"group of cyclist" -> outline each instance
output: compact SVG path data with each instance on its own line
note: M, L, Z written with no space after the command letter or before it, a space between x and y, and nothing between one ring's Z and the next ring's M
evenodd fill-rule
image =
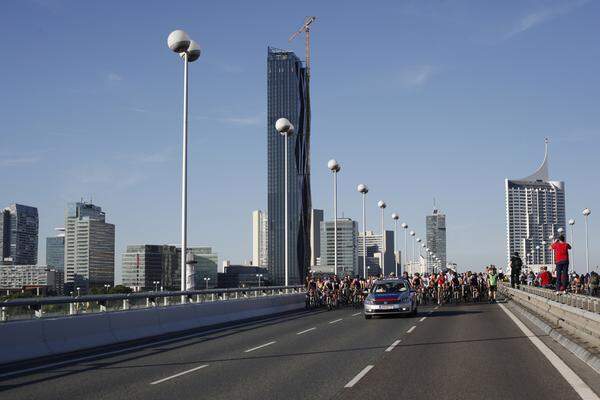
M401 276L408 282L415 293L417 304L437 304L467 302L496 301L496 291L499 274L493 265L486 268L485 272L478 273L469 271L460 274L450 269L444 272L423 274L415 273L410 276L406 271ZM320 276L308 275L305 282L307 290L306 304L307 308L314 308L325 306L330 309L345 305L361 306L374 282L384 277L371 276L367 278L345 276L341 278L336 275L326 275ZM393 272L388 278L394 278Z

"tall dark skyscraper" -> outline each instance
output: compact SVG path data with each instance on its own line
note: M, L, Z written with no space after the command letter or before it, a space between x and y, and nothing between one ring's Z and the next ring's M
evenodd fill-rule
M13 204L0 211L0 264L11 265L37 265L39 220L37 208L18 204Z
M267 67L268 116L267 125L268 157L268 258L269 268L272 274L274 284L279 285L284 284L285 274L285 213L284 140L288 140L288 184L289 234L288 240L289 250L289 284L299 284L307 273L310 265L311 250L310 246L311 210L310 163L310 109L309 88L306 69L301 60L291 51L268 48ZM283 117L289 119L295 128L294 134L286 139L275 130L275 121Z

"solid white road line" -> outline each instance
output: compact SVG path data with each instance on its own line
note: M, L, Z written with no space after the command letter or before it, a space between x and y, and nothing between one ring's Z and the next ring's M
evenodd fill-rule
M544 343L508 309L503 304L497 303L501 308L521 330L529 339L540 352L544 355L582 399L587 400L598 400L600 399L590 387L568 366Z
M149 383L152 385L156 385L180 376L196 371L203 368L207 367L209 365L205 364L207 365L202 365L173 375L156 381Z
M392 343L393 344L389 346L385 351L386 352L390 352L402 341L400 340L396 340L396 341Z
M413 326L405 333L411 333L416 327L417 326Z
M308 332L315 330L316 330L316 327L314 327L298 332L297 335L301 335Z
M244 353L248 353L265 347L273 344L277 342L276 341L272 341L255 347L244 351L246 352Z
M352 316L357 316L362 314L362 312L357 312L359 313L352 314Z
M373 368L373 365L369 365L366 367L360 372L350 381L345 385L345 388L351 388L362 378Z
M420 322L422 322L428 317L424 316L426 317L422 317L419 321Z
M340 318L329 322L329 324L332 324L342 321L342 318Z

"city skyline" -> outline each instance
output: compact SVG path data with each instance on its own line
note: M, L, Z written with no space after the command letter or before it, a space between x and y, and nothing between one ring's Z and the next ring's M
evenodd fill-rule
M312 164L313 205L331 215L328 161L334 155L345 167L340 174L339 213L360 220L360 200L353 188L362 181L371 187L367 208L368 229L378 230L375 198L381 198L423 237L422 216L429 212L429 199L435 195L452 220L448 242L449 260L479 269L488 263L505 264L505 216L502 180L536 166L540 139L550 136L556 173L569 186L566 217L576 219L576 266L584 265L582 208L595 208L597 171L593 162L597 153L600 121L594 108L600 88L592 72L599 67L598 49L589 45L599 7L594 1L570 8L522 30L514 28L529 15L540 12L541 6L527 2L511 5L501 13L453 4L436 11L415 3L393 6L386 13L353 5L341 11L330 5L310 5L319 19L314 28L312 89L313 111ZM307 12L297 8L273 23L279 10L258 5L257 12L265 13L257 20L245 21L242 10L226 10L230 17L222 28L233 33L217 36L222 31L208 16L225 14L225 7L211 4L196 25L174 12L146 16L152 24L129 31L133 6L123 6L123 17L114 17L115 34L131 34L144 50L145 60L133 60L122 55L114 36L88 32L77 26L61 27L68 20L80 20L95 26L107 18L76 6L51 8L31 3L6 6L5 35L17 28L10 16L27 12L23 45L33 51L38 36L36 26L48 27L48 44L38 51L45 60L46 76L24 79L30 64L13 56L6 61L6 94L1 101L5 132L14 132L0 153L0 164L8 177L0 196L0 204L20 203L39 207L41 239L52 234L53 227L60 226L64 204L85 194L104 206L117 226L117 263L129 243L178 243L179 127L179 81L175 79L177 68L164 47L164 35L178 25L197 36L207 55L191 68L190 242L213 246L227 259L246 261L251 256L251 230L246 222L249 211L266 208L266 161L264 131L266 127L264 53L268 43L301 54L302 44L285 42ZM380 21L374 33L345 42L344 26L363 11L366 19ZM384 47L397 50L377 71L375 79L362 71L365 60L374 59ZM73 67L74 54L61 41L74 45L83 38L99 50ZM246 47L230 41L257 21L265 28L248 34ZM470 181L479 183L476 199L466 195ZM598 237L600 229L590 216L590 238ZM1 44L7 54L19 54L15 43ZM598 265L599 250L591 245L591 264ZM395 130L389 129L387 116L399 116ZM230 148L233 134L241 151ZM405 27L402 22L412 19L417 26ZM224 93L242 87L236 96ZM40 246L39 260L44 260L44 246ZM225 168L214 168L226 160ZM369 163L354 161L365 157ZM233 48L240 53L231 58Z

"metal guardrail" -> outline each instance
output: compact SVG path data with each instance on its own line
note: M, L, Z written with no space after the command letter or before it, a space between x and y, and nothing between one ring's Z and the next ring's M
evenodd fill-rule
M519 289L527 293L531 293L550 300L563 304L581 309L595 313L600 313L600 298L586 295L570 293L562 294L557 294L554 290L526 285L521 285ZM509 288L511 285L502 284Z
M97 313L155 307L163 307L174 306L189 303L197 303L263 296L274 296L305 291L303 285L295 285L293 286L269 286L238 288L212 289L188 291L163 291L139 292L124 294L89 295L71 297L42 297L15 299L0 302L0 322L38 318Z

